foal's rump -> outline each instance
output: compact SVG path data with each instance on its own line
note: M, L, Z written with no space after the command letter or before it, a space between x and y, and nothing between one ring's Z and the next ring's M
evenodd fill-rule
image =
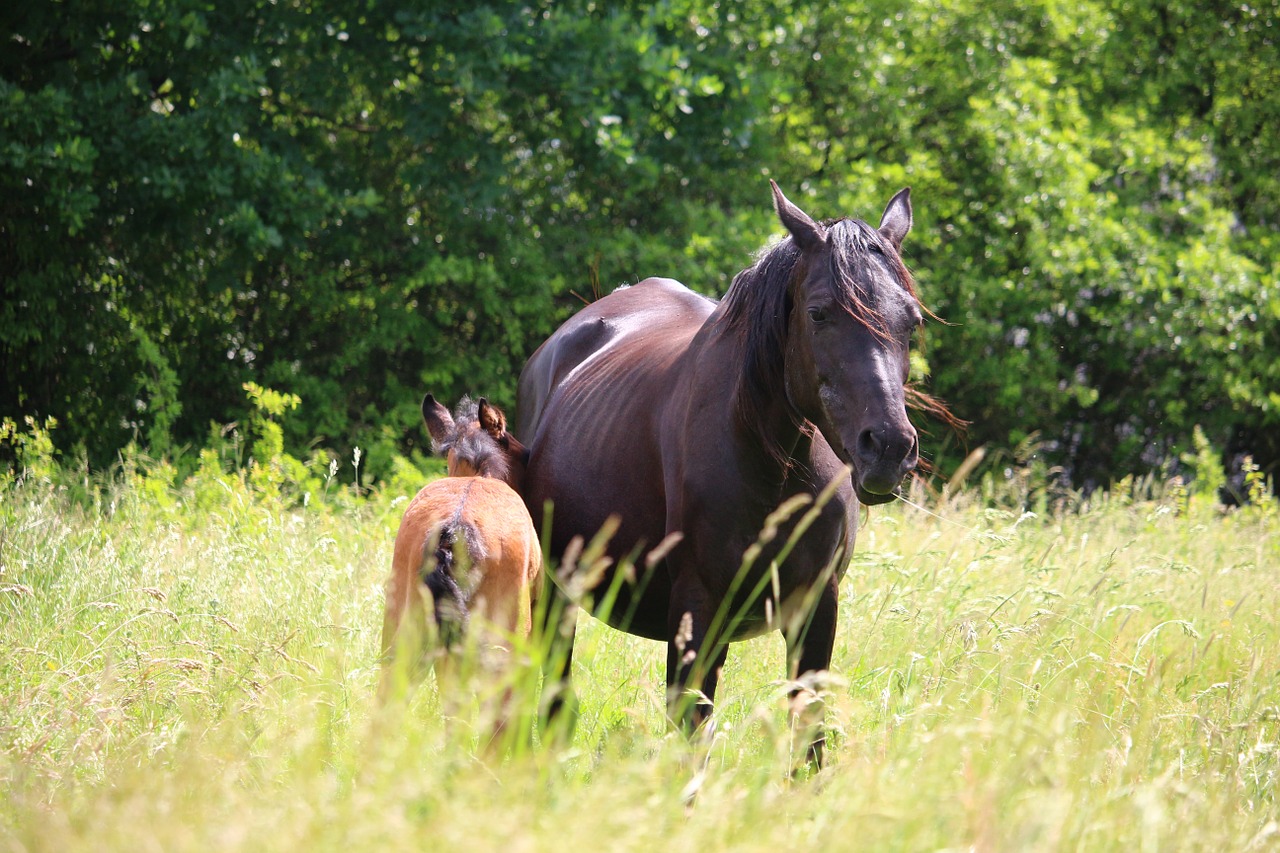
M472 564L485 560L485 552L479 531L459 516L441 524L430 533L422 545L424 559L420 571L421 580L431 595L436 626L442 644L446 649L457 645L466 629L469 618L469 575Z
M483 642L505 643L511 635L527 637L531 626L530 606L540 584L541 556L534 528L520 496L502 481L488 478L441 478L424 487L405 510L394 546L392 572L388 583L382 647L387 656L402 639L413 644L430 631L426 620L433 620L446 640L464 628L484 631ZM435 614L428 609L424 588L431 593Z

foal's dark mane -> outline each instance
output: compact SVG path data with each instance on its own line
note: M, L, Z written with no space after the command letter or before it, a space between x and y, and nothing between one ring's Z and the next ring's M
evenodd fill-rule
M433 441L433 449L437 454L446 455L452 451L457 459L468 464L482 476L505 480L509 472L509 460L502 447L479 423L479 403L465 395L458 404L453 415L455 429L448 437L438 442Z
M760 439L767 453L786 467L789 454L767 430L763 418L770 401L784 400L796 426L804 425L804 417L787 402L783 369L788 326L793 305L793 288L808 272L801 251L792 238L788 237L762 251L755 264L736 275L723 301L726 323L743 335L745 346L745 368L735 392L735 415L740 425ZM824 255L837 304L875 334L884 338L888 333L875 305L876 298L867 266L875 254L885 262L901 287L919 302L912 277L897 252L877 230L861 220L843 218L824 223L829 250ZM908 397L930 403L922 408L933 411L946 409L921 392L911 392Z

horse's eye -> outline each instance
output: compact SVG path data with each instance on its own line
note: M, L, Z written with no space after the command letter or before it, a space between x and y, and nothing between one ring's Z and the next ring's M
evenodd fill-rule
M808 315L812 323L816 325L822 325L828 321L828 315L825 309L814 306L807 309Z

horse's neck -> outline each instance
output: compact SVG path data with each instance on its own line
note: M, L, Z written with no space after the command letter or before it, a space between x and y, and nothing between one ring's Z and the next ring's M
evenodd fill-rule
M745 394L742 372L746 357L746 343L742 336L722 321L721 310L716 310L690 345L687 368L693 371L693 406L718 405L732 426L729 451L737 459L740 471L751 472L753 480L781 489L787 481L808 470L813 438L813 426L801 418L783 394L763 401L763 409L753 407L747 423L738 417L739 396Z

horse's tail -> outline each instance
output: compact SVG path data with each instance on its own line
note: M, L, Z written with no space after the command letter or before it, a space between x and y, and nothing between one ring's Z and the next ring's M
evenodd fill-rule
M469 574L469 567L483 557L476 532L473 527L460 519L455 519L440 528L432 559L423 559L423 581L433 597L435 620L441 641L447 649L460 641L469 619L468 596L464 588L471 586L464 574ZM458 565L458 546L460 542L465 550L462 567Z

